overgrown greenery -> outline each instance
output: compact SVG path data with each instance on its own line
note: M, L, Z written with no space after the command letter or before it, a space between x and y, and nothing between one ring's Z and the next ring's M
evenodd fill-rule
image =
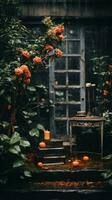
M94 77L96 84L96 110L97 114L102 116L105 117L106 121L105 122L105 132L109 134L112 134L112 61L111 57L107 56L103 56L99 57L96 57L92 59L93 67Z
M94 74L94 78L96 85L96 97L95 106L96 106L95 110L96 114L100 116L105 118L104 135L104 149L105 153L111 154L112 149L111 146L112 128L112 60L110 56L99 56L101 57L96 57L92 59L93 69Z
M64 33L64 27L62 23L57 25L48 17L43 20L43 24L45 27L45 32L40 36L32 34L22 23L18 16L19 10L19 6L18 1L10 0L5 0L7 1L0 0L0 42L1 46L0 65L0 156L0 161L2 164L1 177L1 181L5 178L5 182L9 174L16 170L21 177L27 176L27 177L31 176L30 169L30 163L32 166L32 162L29 163L26 154L28 152L34 152L36 151L39 139L39 134L44 131L44 127L41 118L41 113L43 109L45 113L49 113L49 109L51 105L51 102L49 102L48 90L48 86L44 85L41 77L48 68L49 61L52 62L56 58L62 57L62 51L56 47L64 40L63 31ZM46 75L44 79L49 79Z

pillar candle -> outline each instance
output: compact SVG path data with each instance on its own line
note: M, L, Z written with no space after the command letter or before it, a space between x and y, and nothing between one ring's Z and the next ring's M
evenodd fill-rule
M46 130L44 132L44 140L50 140L51 136L50 131Z

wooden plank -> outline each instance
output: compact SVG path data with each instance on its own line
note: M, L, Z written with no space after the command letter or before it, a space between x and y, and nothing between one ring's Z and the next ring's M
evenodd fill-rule
M56 70L53 72L58 73L68 73L66 72L71 73L80 73L80 70L70 70L66 69L68 70Z
M79 101L69 101L65 102L67 101L63 102L57 102L59 101L55 102L55 104L64 105L68 104L69 105L80 105L82 103Z
M49 68L49 99L54 102L55 102L55 98L54 87L53 88L54 82L54 78L55 80L54 74L54 70L55 64L53 61L49 63L50 67ZM56 134L55 125L55 119L54 121L55 113L55 107L53 107L51 112L50 113L50 130L53 134L54 136Z

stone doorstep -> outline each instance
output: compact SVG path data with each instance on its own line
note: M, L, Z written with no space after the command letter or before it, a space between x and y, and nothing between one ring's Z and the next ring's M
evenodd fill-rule
M62 170L58 169L57 170L53 169L50 169L38 171L33 173L33 178L34 182L37 181L57 181L61 180L66 181L68 180L73 181L104 181L104 179L102 175L106 170L87 169L78 169L74 168L76 169L69 169L65 170L61 169Z
M56 188L49 189L39 188L28 188L30 187L24 188L24 187L21 189L3 189L1 190L0 188L0 192L1 200L10 200L8 199L15 200L22 200L29 199L27 200L38 199L45 200L45 196L47 200L54 200L52 199L59 200L96 200L111 200L112 195L112 191L110 188L110 190L103 188L105 189L89 189L75 188L71 189L63 188L62 189Z
M86 200L95 200L93 199L100 200L106 200L106 199L110 200L112 196L112 188L105 188L85 189L79 187L77 188L63 188L65 187L59 188L54 187L52 188L43 188L37 187L37 183L43 181L56 181L60 180L67 181L88 181L103 181L101 174L102 173L106 171L102 170L95 170L91 169L87 170L79 170L73 169L75 170L55 170L37 171L39 172L33 174L33 181L27 182L23 184L20 184L20 187L16 186L18 187L2 188L0 190L0 194L1 200L5 200L12 199L21 200L27 199L31 200L35 198L45 199L45 195L48 200L55 199L59 200L61 199L65 199L69 200L73 199L77 200L81 199Z

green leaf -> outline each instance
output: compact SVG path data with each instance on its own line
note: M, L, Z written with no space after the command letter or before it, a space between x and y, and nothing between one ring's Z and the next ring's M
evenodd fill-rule
M20 167L24 165L24 161L22 160L16 160L13 164L13 168Z
M0 134L0 140L3 141L8 141L9 139L9 137L8 136L4 134Z
M112 171L111 170L107 170L107 172L102 173L102 176L106 179L110 179L112 176Z
M27 123L30 124L33 122L30 120L28 120Z
M14 144L20 141L21 138L18 132L15 132L12 136L10 142L10 144Z
M24 111L23 110L23 114L28 115L28 112Z
M111 160L112 158L112 154L110 154L106 156L102 159L107 160Z
M11 103L11 97L9 95L7 98L8 103Z
M39 124L37 124L37 127L39 130L43 130L44 132L45 129L43 125Z
M21 155L20 155L23 160L27 160L27 159L26 155L21 153Z
M0 92L0 95L3 95L5 91L5 90L2 89Z
M9 152L13 154L19 154L21 151L20 147L18 146L20 145L16 145L8 149Z
M37 112L29 112L23 111L23 113L25 116L24 115L25 119L27 117L28 118L30 116L36 116L37 114Z
M32 177L32 175L30 171L24 171L24 175L27 177Z
M39 137L39 130L37 128L33 128L30 132L29 130L29 135Z
M9 125L9 123L5 121L3 121L2 124L3 128L7 128Z
M20 145L24 147L29 147L30 146L30 142L26 140L21 139L20 141Z
M29 112L29 116L36 116L37 114L37 112Z
M27 88L30 92L31 91L35 92L36 90L36 88L32 86L28 86Z

